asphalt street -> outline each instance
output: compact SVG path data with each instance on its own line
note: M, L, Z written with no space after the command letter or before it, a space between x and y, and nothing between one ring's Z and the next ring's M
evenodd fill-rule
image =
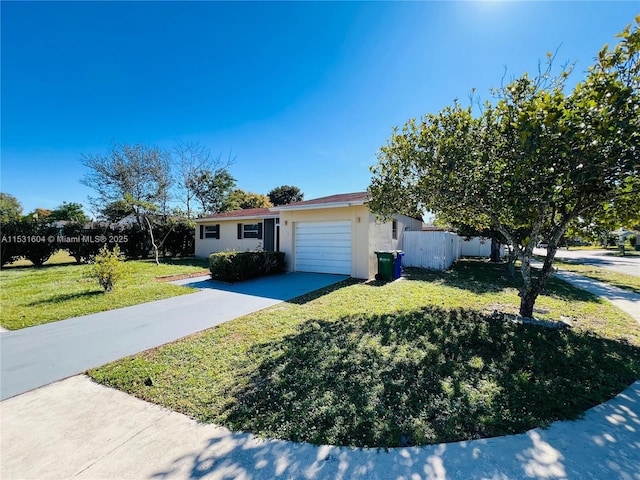
M640 256L630 256L620 257L612 255L612 251L600 250L573 250L559 249L556 254L557 259L570 260L579 263L590 265L630 275L640 276ZM546 255L546 249L535 248L534 253L538 255Z

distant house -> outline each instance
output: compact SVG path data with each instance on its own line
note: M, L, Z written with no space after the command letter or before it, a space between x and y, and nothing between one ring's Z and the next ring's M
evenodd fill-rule
M379 223L366 205L368 194L364 192L328 196L276 207L233 211L197 219L195 251L198 257L207 257L210 253L228 250L244 251L258 249L285 252L288 271L298 271L349 275L355 278L372 279L377 272L377 262L376 251L399 249L405 231L421 231L422 220L396 214L390 222Z

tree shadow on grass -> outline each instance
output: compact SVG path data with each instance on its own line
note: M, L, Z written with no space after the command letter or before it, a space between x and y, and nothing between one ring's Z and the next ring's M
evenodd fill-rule
M209 269L209 262L207 258L191 257L160 257L159 261L161 264L183 266L188 266L201 267L204 269ZM150 263L155 263L155 259L144 259Z
M404 276L407 280L416 281L436 282L446 286L468 290L474 293L479 294L502 291L508 289L519 289L522 284L521 272L516 269L515 276L510 276L507 270L506 263L491 263L486 260L470 259L464 259L457 262L449 270L443 271L430 270L410 267L404 269ZM559 279L551 277L541 295L553 296L570 301L587 301L602 302L597 296L575 287ZM537 271L532 270L533 279L537 278Z
M372 447L391 447L421 445L517 433L561 419L574 419L587 409L610 398L631 384L640 374L640 349L627 344L571 331L560 331L493 320L475 311L448 311L430 307L397 315L345 317L335 322L311 321L302 325L297 333L281 340L254 347L243 361L257 366L248 382L234 391L226 410L210 419L235 431L249 431L267 437L320 444Z
M507 273L506 263L491 263L483 259L461 259L447 270L442 271L408 267L404 269L404 277L409 280L435 282L448 286L465 289L479 294L500 291L509 288L517 288L519 284L518 271L516 277L512 277Z
M47 304L58 303L75 300L86 298L89 298L105 294L104 290L93 290L91 291L79 292L55 295L40 299L29 303L27 306L35 306Z
M303 305L336 291L349 286L359 284L364 282L363 280L348 278L348 279L332 284L286 301L288 303L299 305Z
M10 271L15 270L19 271L32 269L33 270L40 271L55 267L75 266L80 265L74 260L64 261L66 262L52 263L44 263L43 265L37 266L33 264L21 264L17 265L13 264L6 264L0 267L0 271Z

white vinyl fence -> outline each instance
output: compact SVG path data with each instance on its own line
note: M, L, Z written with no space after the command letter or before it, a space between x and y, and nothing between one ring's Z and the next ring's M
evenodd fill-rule
M472 237L468 240L462 237L461 250L461 256L480 257L490 257L491 253L491 239L482 237ZM505 255L505 247L501 245L500 252L501 257Z
M402 264L407 267L417 267L441 270L447 269L460 257L462 239L457 235L447 232L404 231L403 236L403 240L402 249L405 255Z

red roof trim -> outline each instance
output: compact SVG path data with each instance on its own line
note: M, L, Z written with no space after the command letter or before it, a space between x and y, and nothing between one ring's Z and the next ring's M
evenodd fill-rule
M356 192L354 193L338 194L319 198L310 200L293 203L280 206L283 208L311 205L317 205L341 203L351 203L349 202L365 203L369 197L368 192Z
M240 210L232 211L204 217L197 219L197 221L237 218L255 218L274 217L278 215L278 210L290 207L294 208L308 206L316 206L321 207L324 205L347 204L351 202L362 204L368 200L369 196L367 192L357 192L353 193L339 194L298 202L271 208L261 208Z
M196 220L221 219L229 218L246 217L251 217L255 218L276 216L278 213L273 211L268 208L256 208L254 209L236 210L208 216L200 218Z

